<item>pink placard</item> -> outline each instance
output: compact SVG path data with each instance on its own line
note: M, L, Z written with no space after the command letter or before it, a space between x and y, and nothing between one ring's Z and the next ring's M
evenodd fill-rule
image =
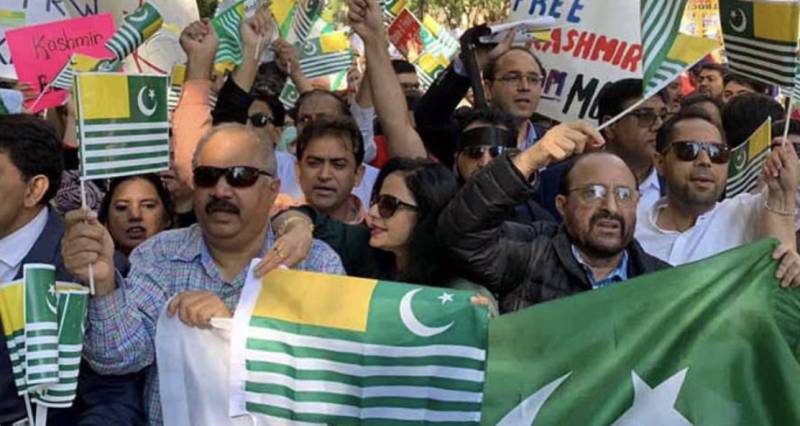
M80 53L99 58L112 58L113 54L105 48L105 41L115 33L115 26L112 14L105 13L86 17L58 21L6 31L5 35L19 81L30 83L39 94L51 82L73 53ZM65 91L51 88L37 103L35 112L42 109L61 105L69 93ZM33 102L29 101L25 107L30 108Z

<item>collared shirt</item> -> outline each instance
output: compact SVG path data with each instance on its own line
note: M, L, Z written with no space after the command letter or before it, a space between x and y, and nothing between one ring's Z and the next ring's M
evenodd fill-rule
M651 172L645 180L638 186L639 198L637 208L637 220L644 217L651 208L661 197L661 190L660 183L656 169L653 167Z
M349 216L352 219L341 222L351 225L357 225L361 224L365 221L368 211L365 207L360 198L351 193L348 198ZM280 194L274 203L270 215L274 216L292 207L308 205L304 196L298 199L294 199L283 194Z
M592 286L593 289L603 288L613 283L624 281L628 278L627 268L628 264L628 255L627 250L623 250L623 256L617 267L605 278L599 281L595 279L594 274L591 268L583 259L578 249L573 244L571 247L572 253L574 257L584 271L589 282Z
M656 202L645 215L638 218L636 226L635 237L646 252L672 265L679 265L703 259L756 240L759 235L759 218L764 201L763 194L741 194L733 198L718 202L713 209L699 216L692 227L682 232L660 228L657 223L662 210L667 206L667 198L662 198Z
M523 151L535 144L538 140L539 137L533 124L529 119L525 124L527 127L526 136L519 148L522 152Z
M219 296L230 311L234 311L246 278L246 269L230 282L224 281L204 242L200 226L196 224L188 228L163 232L146 241L134 250L130 257L131 271L125 280L117 273L117 290L105 296L91 299L84 350L84 355L96 371L101 374L120 374L137 371L147 367L145 387L145 407L150 425L158 425L162 423L157 369L154 364L155 356L154 342L158 317L169 299L179 293L189 290L209 291ZM307 257L295 269L334 274L345 274L340 258L327 244L315 240ZM273 232L268 232L260 255L264 256L274 242Z
M46 206L29 222L11 234L0 240L0 283L9 282L13 280L18 273L21 266L21 262L30 251L44 230L47 223L48 215L48 209Z

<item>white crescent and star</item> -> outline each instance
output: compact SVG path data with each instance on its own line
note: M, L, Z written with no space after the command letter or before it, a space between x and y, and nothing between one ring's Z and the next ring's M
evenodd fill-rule
M736 169L740 169L743 168L747 161L747 156L745 151L744 150L738 154L735 160L736 161L735 165Z
M747 17L743 10L739 8L740 9L735 9L731 11L730 16L730 25L733 30L740 33L745 31L747 27L748 22ZM742 21L737 25L735 23L736 20Z
M139 110L146 116L148 117L152 116L155 112L158 106L157 101L153 103L152 107L147 108L143 95L144 97L145 90L149 89L148 92L148 96L151 101L155 101L155 94L154 90L150 89L146 86L143 86L139 91L137 97L137 102Z
M635 371L631 371L634 393L634 400L632 406L621 415L611 426L627 426L648 425L671 426L693 426L690 422L678 411L674 407L689 368L685 368L653 388L641 379ZM536 420L541 409L553 393L573 372L569 372L539 389L508 412L496 426L526 426L533 425Z
M441 327L430 327L423 324L417 319L412 310L412 301L414 296L423 289L419 288L410 291L405 294L401 300L399 307L400 316L403 323L409 331L418 336L423 337L431 337L442 333L448 330L453 324L453 322Z
M53 303L52 304L50 299L55 300L56 296L55 293L55 289L52 285L48 291L48 295L45 297L48 308L51 311L55 314L57 314L57 305L56 307Z
M137 14L130 15L128 16L128 20L134 22L144 22L147 18L149 14L149 12L147 9L143 9L141 15Z

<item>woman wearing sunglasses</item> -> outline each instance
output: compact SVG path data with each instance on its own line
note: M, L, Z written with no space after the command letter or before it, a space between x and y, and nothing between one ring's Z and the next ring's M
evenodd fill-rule
M483 287L461 278L447 266L451 264L445 255L446 251L435 241L435 228L438 215L457 192L458 184L452 173L445 167L430 160L395 158L387 163L380 173L374 186L371 205L364 225L348 225L315 213L310 208L300 207L279 216L274 223L276 229L283 229L297 215L302 214L311 218L314 225L313 237L329 244L340 255L348 275L478 291L475 303L487 305L491 314L497 315L497 305L493 296Z

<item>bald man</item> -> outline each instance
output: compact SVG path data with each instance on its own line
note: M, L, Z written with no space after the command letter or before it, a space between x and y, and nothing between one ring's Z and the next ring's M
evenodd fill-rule
M503 211L532 196L534 189L529 180L536 170L574 155L583 153L587 146L599 147L603 142L601 136L583 122L554 127L541 141L513 159L507 156L501 157L475 175L446 208L439 219L437 236L450 251L466 277L483 285L500 296L502 312L515 311L534 304L605 286L666 267L665 263L645 253L633 237L635 227L638 196L636 180L633 173L622 159L611 153L593 153L580 156L566 171L555 205L564 218L563 227L546 221L525 225L502 222Z

